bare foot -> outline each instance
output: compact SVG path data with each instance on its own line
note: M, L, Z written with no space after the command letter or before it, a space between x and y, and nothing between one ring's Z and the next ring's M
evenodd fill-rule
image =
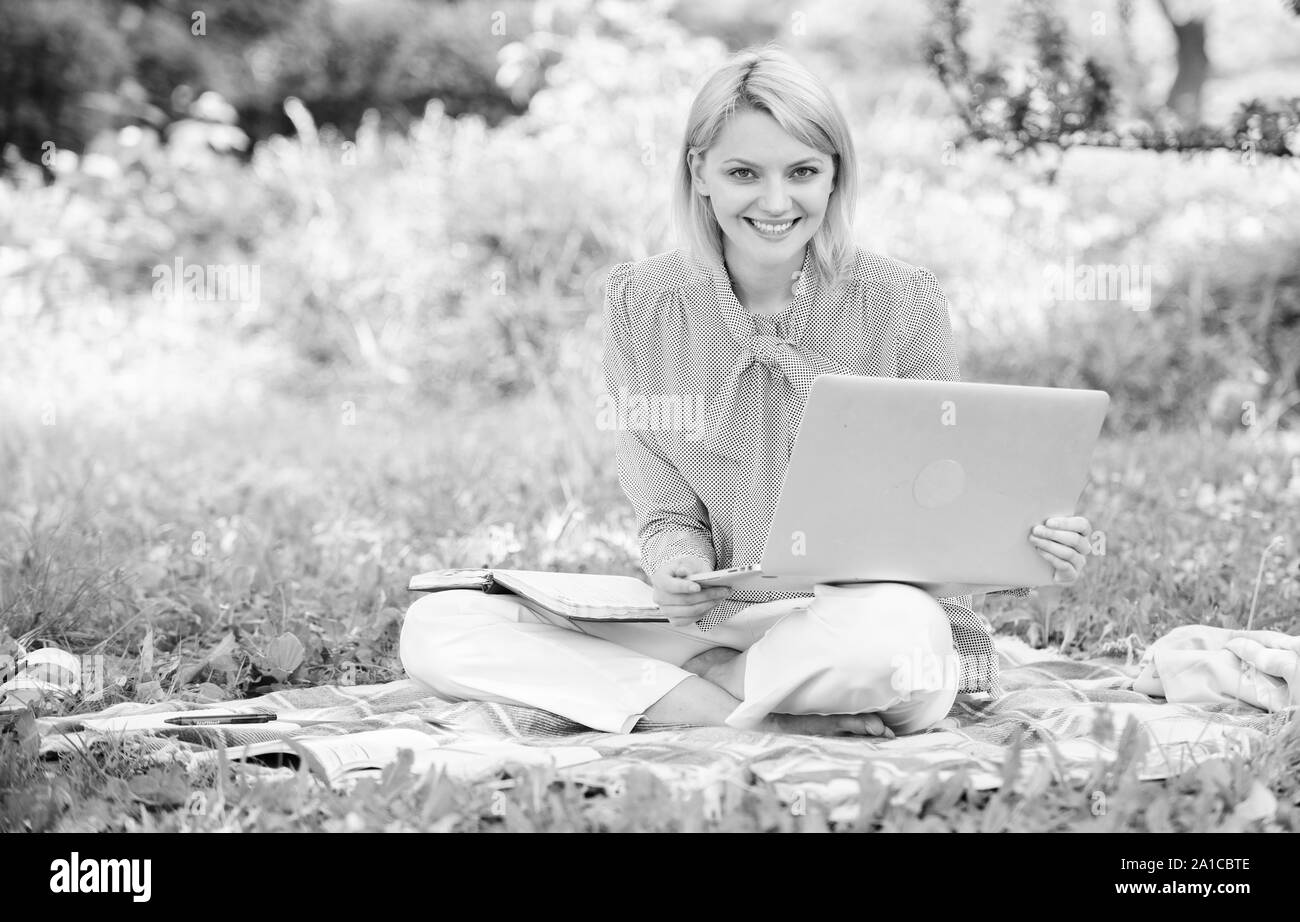
M756 728L768 732L795 733L813 735L838 735L895 737L893 731L887 728L878 714L834 715L800 714L771 714ZM682 668L724 689L738 699L743 698L743 677L736 674L740 651L724 647L716 647L703 651L684 663Z
M815 735L879 736L886 738L894 738L895 734L886 726L878 714L832 715L802 714L769 714L757 728L763 731Z

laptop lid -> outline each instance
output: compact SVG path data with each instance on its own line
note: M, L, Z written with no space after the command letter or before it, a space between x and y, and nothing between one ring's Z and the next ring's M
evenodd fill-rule
M813 583L885 580L914 583L941 597L1052 583L1054 570L1027 539L1031 528L1049 517L1073 514L1087 479L1089 461L1110 401L1104 391L847 375L821 375L814 381L787 468L762 559L762 577L752 580L752 588L774 591L810 591Z

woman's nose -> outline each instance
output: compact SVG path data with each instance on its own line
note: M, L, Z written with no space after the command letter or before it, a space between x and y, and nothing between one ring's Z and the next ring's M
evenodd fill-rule
M788 212L791 202L791 198L783 182L778 179L771 181L765 185L759 207L773 216L783 216Z

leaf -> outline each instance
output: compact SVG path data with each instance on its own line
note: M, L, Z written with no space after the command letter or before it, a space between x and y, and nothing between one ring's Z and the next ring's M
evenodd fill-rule
M0 682L4 682L15 676L17 672L17 664L14 656L8 653L0 653Z
M1066 651L1072 644L1075 638L1076 630L1076 620L1073 618L1066 618L1062 630L1062 638L1060 648L1062 652Z
M234 568L230 575L231 597L238 600L242 600L248 596L253 583L256 572L256 568L250 565L244 564Z
M189 604L190 610L206 621L215 621L221 616L206 593L194 588L183 591L182 595Z
M132 792L126 780L119 777L108 777L104 783L103 796L108 801L126 802L130 800Z
M187 684L207 666L216 660L221 659L228 660L231 652L236 648L237 644L233 633L227 632L222 638L198 663L178 669L177 684L183 685Z
M130 790L137 800L152 806L180 806L186 803L190 789L183 770L173 767L162 769L153 769L145 774L132 777L128 783Z
M1247 798L1237 805L1225 819L1222 827L1225 832L1241 832L1253 822L1270 820L1277 814L1278 802L1275 796L1256 779L1253 784Z
M233 676L237 674L239 667L232 655L226 655L214 656L209 659L208 665L213 669L221 672L229 676Z
M268 670L278 679L283 681L302 663L305 655L305 649L302 643L294 634L287 632L277 637L267 648L264 655L264 661Z
M1172 822L1170 804L1168 798L1158 797L1149 804L1144 812L1148 831L1155 833L1170 833L1178 831Z
M25 757L35 758L39 752L40 740L40 734L36 727L34 715L30 708L22 708L15 713L10 723L2 729L5 734L13 734L17 741L21 752Z
M164 565L154 562L145 562L135 568L138 586L143 590L148 591L156 589L167 579L168 571Z
M1232 782L1230 767L1224 758L1211 758L1201 763L1196 770L1197 775L1204 786L1217 790L1230 790Z
M151 622L146 627L144 637L141 643L140 652L139 670L142 678L153 673L153 663L156 650L154 629Z
M203 683L186 692L186 697L196 702L220 702L228 699L229 695L220 687L212 683Z
M163 700L167 695L164 691L160 682L156 681L147 681L139 684L136 689L136 698L140 701L150 702Z

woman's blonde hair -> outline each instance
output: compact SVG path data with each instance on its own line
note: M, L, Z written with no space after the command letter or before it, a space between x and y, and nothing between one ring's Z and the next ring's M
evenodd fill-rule
M735 54L708 77L692 103L676 169L672 216L683 247L692 256L723 263L722 232L707 198L694 189L690 165L691 151L707 152L728 120L739 111L754 110L771 115L784 130L804 144L830 156L834 165L834 183L824 220L811 241L813 259L824 285L834 291L850 279L856 253L852 230L857 188L857 167L852 139L845 118L825 85L784 51L771 44Z

